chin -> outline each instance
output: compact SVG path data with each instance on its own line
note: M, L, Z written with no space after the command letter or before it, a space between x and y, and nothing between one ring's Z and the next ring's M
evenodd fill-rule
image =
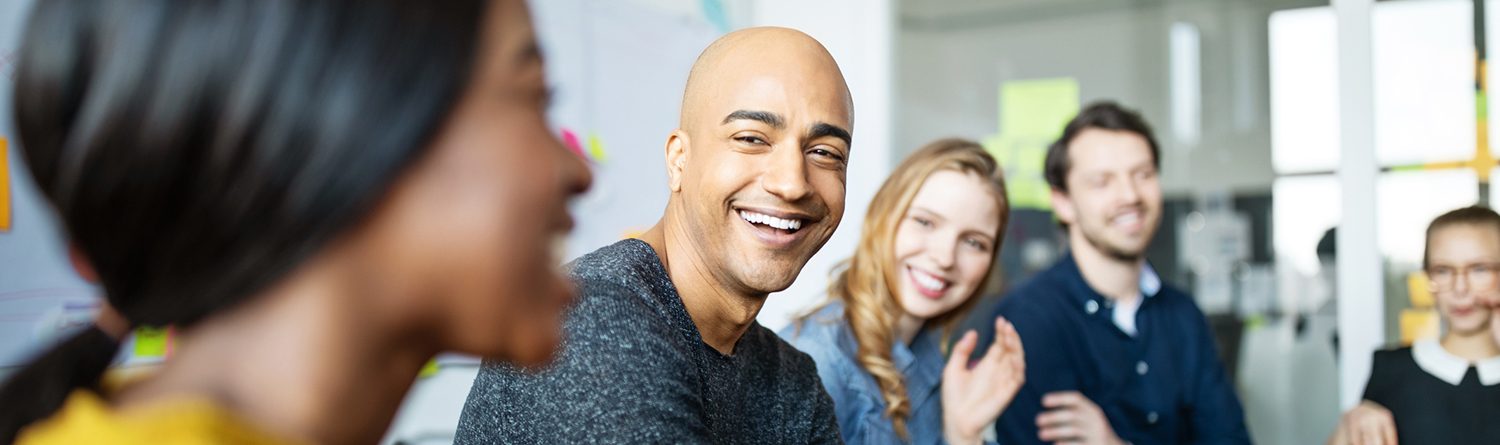
M779 254L763 251L749 259L739 265L738 278L743 285L755 291L770 293L784 290L793 284L806 263L807 258L787 258L791 254Z
M536 336L531 342L517 342L522 344L518 345L517 349L509 358L513 363L522 367L537 367L550 364L559 352L558 334L554 332L549 335L544 334Z

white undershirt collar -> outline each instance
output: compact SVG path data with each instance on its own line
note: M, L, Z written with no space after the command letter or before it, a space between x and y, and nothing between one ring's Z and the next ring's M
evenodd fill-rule
M1129 303L1113 302L1112 322L1127 334L1133 337L1137 336L1136 315L1145 298L1154 296L1161 290L1162 282L1159 276L1149 264L1144 264L1139 281L1140 293Z
M1413 359L1422 370L1454 386L1459 385L1471 364L1468 360L1454 355L1443 348L1436 338L1417 339L1412 346ZM1472 364L1477 370L1480 383L1485 386L1491 386L1500 383L1500 356L1477 361Z

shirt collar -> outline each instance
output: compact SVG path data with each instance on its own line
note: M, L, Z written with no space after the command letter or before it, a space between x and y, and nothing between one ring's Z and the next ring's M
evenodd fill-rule
M1083 277L1074 257L1070 252L1059 264L1075 291L1070 293L1078 301L1080 308L1090 315L1094 315L1106 312L1102 310L1113 302L1100 294L1090 286ZM1139 281L1139 287L1142 296L1148 298L1153 297L1160 293L1165 284L1151 265L1147 262L1142 264L1142 271Z
M1500 356L1484 359L1471 364L1468 360L1454 355L1443 348L1436 338L1419 339L1413 343L1411 351L1414 360L1422 370L1452 385L1456 386L1461 383L1470 366L1475 366L1480 383L1485 386L1491 386L1500 383Z

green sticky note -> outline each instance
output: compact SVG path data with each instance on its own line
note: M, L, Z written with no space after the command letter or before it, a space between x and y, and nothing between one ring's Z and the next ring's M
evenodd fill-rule
M163 357L166 355L169 336L169 329L165 327L157 327L141 326L134 329L135 339L134 353L136 356L149 357Z
M1079 111L1080 96L1078 82L1072 78L1047 78L1004 82L1000 87L999 96L1000 134L984 139L983 144L1005 170L1009 204L1014 208L1050 210L1050 187L1045 181L1044 166L1047 147L1060 135L1063 128Z
M982 143L1005 171L1008 201L1011 207L1044 210L1050 210L1050 186L1046 183L1043 169L1046 153L1046 144L1037 138L1017 138L1006 135L988 137Z
M1048 78L1003 82L1000 88L999 99L1000 133L1012 137L1034 137L1047 140L1055 139L1070 120L1077 115L1080 105L1079 85L1074 78Z
M419 372L419 377L425 378L436 374L440 369L435 357L426 362Z
M588 141L589 143L589 155L596 163L603 164L607 162L607 154L599 137L597 136L590 136Z

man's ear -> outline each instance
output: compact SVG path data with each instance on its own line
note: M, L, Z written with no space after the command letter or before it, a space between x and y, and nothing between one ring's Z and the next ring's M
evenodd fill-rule
M669 177L669 187L672 192L676 193L681 191L682 177L690 146L690 140L687 134L682 129L675 129L671 133L665 147L665 156L666 166Z
M1070 226L1075 224L1077 217L1075 210L1067 193L1055 188L1051 188L1051 202L1052 210L1059 220Z

